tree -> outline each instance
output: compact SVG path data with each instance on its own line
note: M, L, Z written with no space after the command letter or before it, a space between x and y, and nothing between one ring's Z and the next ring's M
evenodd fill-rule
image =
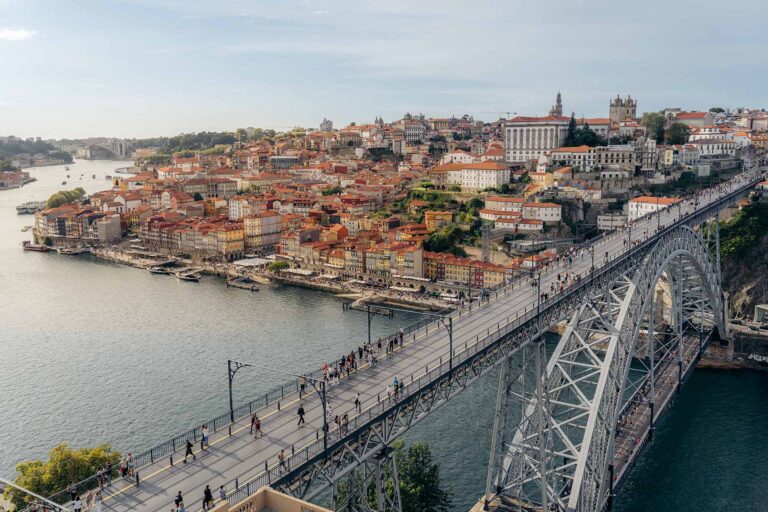
M285 261L275 261L270 263L267 267L269 271L274 272L286 269L290 267L289 263Z
M16 168L12 165L10 161L6 160L0 160L0 172L12 172L16 170Z
M54 208L69 203L80 200L85 196L85 192L83 188L79 187L72 190L64 191L60 191L52 194L46 202L46 208Z
M690 128L686 125L682 123L677 122L672 123L667 131L667 140L668 144L685 144L688 140L690 133Z
M448 187L448 191L455 192L461 192L461 186L460 186L456 184L453 184Z
M22 462L16 465L18 476L15 481L19 485L43 496L49 496L65 488L72 482L78 482L95 474L99 469L109 464L116 466L121 458L120 453L112 450L110 446L105 444L90 448L82 448L74 451L65 443L53 448L49 454L48 461L34 460ZM9 487L5 490L5 496L11 500L18 509L24 508L27 496Z
M564 146L569 147L577 146L576 141L576 134L577 126L574 113L572 113L568 126L567 133L564 143Z
M641 123L646 129L649 137L653 139L658 143L663 143L664 139L664 129L666 122L665 116L660 112L647 112L642 114Z
M448 252L463 238L464 232L458 227L454 225L447 225L429 235L424 242L424 249L428 251L437 252Z
M335 186L324 190L322 193L323 196L337 195L343 192L343 189L339 186Z
M429 445L422 443L418 443L411 446L406 450L401 445L396 447L395 455L398 465L398 471L400 479L400 491L403 512L448 512L452 506L450 493L442 488L439 467L434 461Z
M201 193L197 192L195 192L193 196L193 199L196 201L201 201L204 199Z
M723 108L719 107L713 107L709 109L709 112L717 114L718 113L722 113L726 111Z
M238 128L235 134L239 141L245 141L248 139L247 132L244 128Z
M498 188L499 193L503 194L507 194L511 193L511 188L509 184L508 183L504 183Z

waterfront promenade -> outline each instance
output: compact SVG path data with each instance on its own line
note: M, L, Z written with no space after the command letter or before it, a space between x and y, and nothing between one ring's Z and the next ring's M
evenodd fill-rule
M211 446L202 454L196 442L196 461L183 464L180 460L184 450L175 451L173 467L167 457L139 469L139 485L132 481L117 481L105 490L105 508L109 510L162 510L170 507L177 492L181 491L189 508L198 511L205 484L215 490L223 484L229 492L234 490L236 481L241 486L266 468L277 465L277 454L284 449L287 455L303 450L321 436L322 408L317 396L309 395L304 400L307 423L303 428L296 427L298 396L289 394L281 400L279 411L276 404L257 411L262 421L263 438L255 440L248 433L248 418L244 418L232 425L232 436L227 429L211 436ZM356 393L360 393L364 415L367 408L382 408L387 406L386 387L395 377L406 384L405 394L411 392L409 386L423 374L448 359L448 338L445 328L433 323L429 328L423 328L406 338L404 345L388 357L381 357L377 368L360 368L359 372L329 390L329 400L335 415L349 414L351 420L355 418L353 402ZM526 280L491 297L489 302L452 313L454 352L458 353L465 347L470 347L484 336L534 307L540 294L533 280ZM571 266L554 268L543 272L540 277L541 291L546 293L558 280L556 275L566 273L582 278L588 277L594 256L595 267L599 267L624 252L632 243L652 235L659 226L669 225L678 218L694 211L693 201L686 201L679 206L666 209L660 215L642 219L634 224L631 231L619 232L599 240L589 249L577 253ZM698 200L702 206L735 188L737 184L733 182L715 192L702 194ZM305 368L319 367L323 361L306 361ZM332 427L331 440L339 433Z

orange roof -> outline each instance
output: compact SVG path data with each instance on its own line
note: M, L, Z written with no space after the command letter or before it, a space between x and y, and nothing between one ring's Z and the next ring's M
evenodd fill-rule
M704 118L707 114L707 112L683 112L685 113L680 113L675 117L678 119L700 119Z
M581 153L585 153L592 149L591 147L586 145L575 147L561 147L557 149L552 150L552 152L564 152Z
M516 197L494 196L486 196L486 202L497 202L516 203L520 203L525 202L523 198Z
M492 170L508 170L508 166L504 164L494 161L485 161L480 163L460 164L460 169Z
M555 203L535 202L529 202L531 203L525 203L523 207L547 208L561 208L561 205Z

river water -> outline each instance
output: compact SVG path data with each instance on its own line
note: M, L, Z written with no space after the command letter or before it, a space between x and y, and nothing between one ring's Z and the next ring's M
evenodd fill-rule
M363 314L342 311L341 302L327 294L295 288L264 286L256 293L226 287L222 282L208 277L195 284L85 257L22 252L20 244L31 235L20 231L33 217L16 214L14 206L31 199L43 200L56 190L81 186L91 193L109 187L105 177L124 162L78 162L70 166L69 179L63 165L30 170L39 181L19 189L0 192L0 476L13 475L16 462L44 455L60 441L79 446L107 442L122 450L140 450L228 409L226 359L240 359L296 372L314 370L321 361L340 356L365 339L366 320ZM615 511L674 510L678 512L731 509L768 510L768 382L768 375L759 373L696 371L658 430L657 435L618 497ZM454 496L454 511L466 511L484 491L497 381L491 373L408 433L407 442L429 442L444 479ZM244 401L286 380L278 375L247 369L239 371L235 385L236 402ZM399 314L393 319L375 318L374 335L385 334L419 319L415 314Z

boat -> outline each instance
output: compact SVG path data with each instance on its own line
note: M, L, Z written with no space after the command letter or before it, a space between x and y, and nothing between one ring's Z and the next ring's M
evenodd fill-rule
M259 289L255 281L254 281L248 277L235 277L237 278L228 279L226 283L228 287L230 286L234 287L248 290L253 291L258 291Z
M65 185L68 183L66 181L61 181L63 182L60 184Z
M58 250L59 254L70 255L77 255L90 252L90 249L83 247L76 247L74 248L62 248Z
M36 212L45 208L45 201L29 201L17 206L16 205L17 214L33 214Z
M105 179L111 180L112 178L112 176L111 175L107 175L106 174Z
M175 272L175 276L180 280L197 282L202 278L201 274L198 268L191 267L183 267Z
M96 179L96 174L93 174L92 177L92 179Z
M51 250L48 246L37 244L32 243L28 241L22 242L23 250L27 251L40 252L48 252Z
M66 177L69 178L70 178L70 176L68 173Z
M70 170L69 166L65 166L65 170L68 171Z
M151 266L147 268L148 272L153 273L151 274L169 275L173 272L168 268L161 266Z
M21 232L26 232L33 228L33 226L31 225L26 225L21 228Z

